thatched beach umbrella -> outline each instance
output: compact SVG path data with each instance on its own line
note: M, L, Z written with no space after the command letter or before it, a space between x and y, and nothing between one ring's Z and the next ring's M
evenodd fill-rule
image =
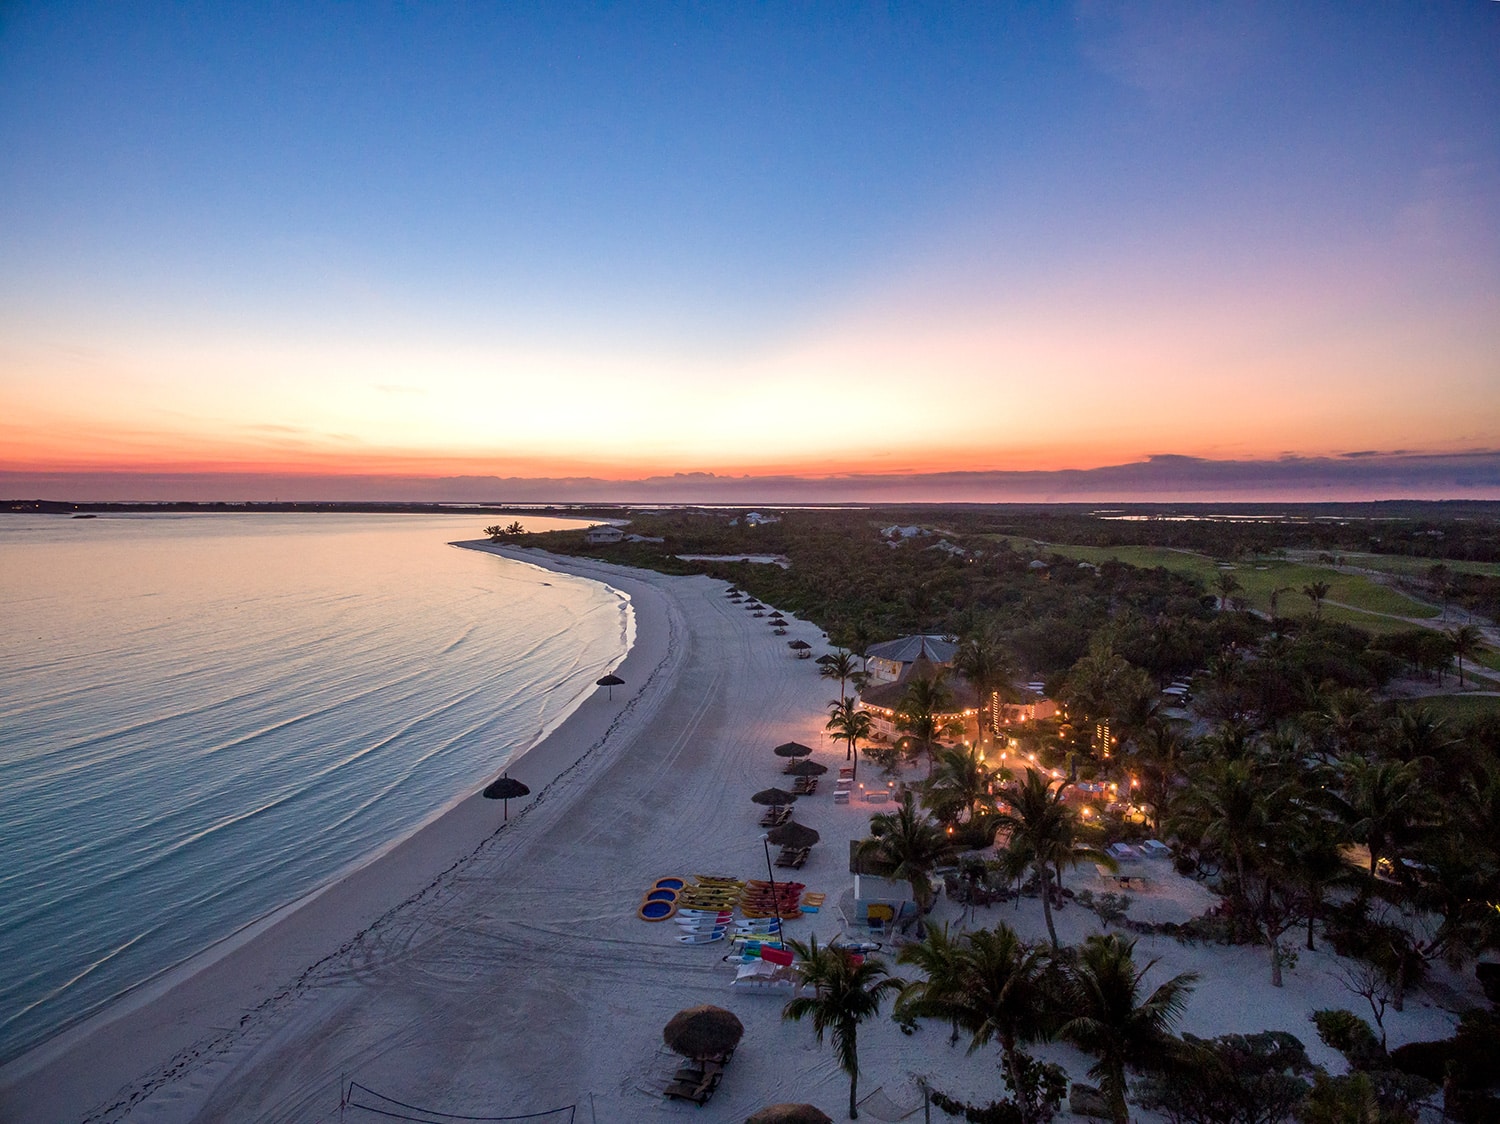
M832 1124L832 1118L810 1104L780 1103L763 1108L747 1119L745 1124Z
M616 685L623 685L625 681L616 675L609 674L596 681L596 685L606 686L609 690L608 698L612 702L612 688Z
M773 806L780 806L794 803L797 798L796 794L774 787L754 793L750 799L757 804Z
M788 642L788 647L796 652L800 658L808 658L805 654L811 650L811 645L804 641L798 639Z
M782 757L804 757L812 753L812 748L793 741L779 745L773 750L776 755Z
M499 799L503 801L504 821L508 822L508 800L530 794L530 789L523 783L503 774L483 790L482 795L489 799Z
M769 618L769 619L778 623L785 623L786 618L778 611L772 613Z
M837 658L831 653L827 653L816 658L814 662L825 666L836 662Z
M815 830L794 821L790 821L766 833L766 837L769 842L778 846L797 848L811 847L820 840L820 834Z
M662 1031L663 1041L672 1050L692 1060L726 1054L737 1046L744 1032L743 1023L730 1010L710 1005L702 1005L681 1011L668 1022Z
M805 758L795 762L783 771L787 775L803 777L820 776L828 772L828 767L810 759Z

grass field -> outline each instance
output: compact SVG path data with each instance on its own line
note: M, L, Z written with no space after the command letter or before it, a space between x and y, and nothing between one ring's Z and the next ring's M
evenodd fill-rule
M1268 560L1241 564L1229 570L1242 587L1237 596L1244 597L1251 608L1268 613L1272 595L1278 591L1277 612L1281 616L1298 617L1312 614L1314 605L1302 592L1303 586L1325 581L1331 589L1321 611L1327 619L1352 624L1378 634L1400 631L1414 626L1392 617L1431 620L1441 612L1363 575L1342 573L1329 566L1305 562ZM1138 567L1153 568L1158 566L1199 579L1210 593L1221 568L1213 559L1199 554L1156 547L1128 546L1107 548L1046 544L1045 549L1063 556L1096 563L1114 559Z
M1500 696L1463 694L1434 696L1408 701L1408 705L1426 707L1436 717L1453 722L1466 722L1481 717L1500 714Z
M1500 652L1493 648L1487 648L1465 660L1466 669L1470 664L1477 664L1494 671L1500 671Z
M1352 552L1340 554L1348 565L1396 575L1423 577L1438 561L1452 572L1474 574L1493 577L1500 576L1500 563L1471 562L1467 561L1427 559L1396 555L1383 555Z

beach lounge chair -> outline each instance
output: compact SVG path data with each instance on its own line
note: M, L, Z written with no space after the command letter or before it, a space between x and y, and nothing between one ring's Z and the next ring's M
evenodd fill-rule
M663 1092L668 1099L686 1100L701 1106L711 1099L718 1082L716 1080L703 1082L674 1082L666 1087Z
M672 1082L662 1092L670 1099L688 1100L700 1106L709 1100L722 1080L727 1056L722 1059L701 1059L687 1063L678 1069Z
M788 847L782 849L775 861L776 867L799 869L804 865L810 854L810 848L792 848Z

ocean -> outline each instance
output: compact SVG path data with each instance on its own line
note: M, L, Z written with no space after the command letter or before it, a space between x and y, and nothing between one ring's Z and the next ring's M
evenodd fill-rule
M165 515L1 516L0 520L0 962L0 1061L8 1060L252 922L324 885L475 791L558 724L623 656L634 633L628 597L603 585L446 544L482 536L483 516ZM570 524L521 517L531 531Z

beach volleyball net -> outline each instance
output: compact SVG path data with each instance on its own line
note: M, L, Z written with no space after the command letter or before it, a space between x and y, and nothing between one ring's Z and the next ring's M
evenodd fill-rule
M351 1080L341 1092L340 1120L353 1123L377 1118L415 1122L419 1124L455 1124L460 1121L475 1124L491 1124L510 1121L533 1121L539 1124L574 1124L577 1105L571 1105L543 1111L516 1115L459 1115L408 1104L372 1090Z

